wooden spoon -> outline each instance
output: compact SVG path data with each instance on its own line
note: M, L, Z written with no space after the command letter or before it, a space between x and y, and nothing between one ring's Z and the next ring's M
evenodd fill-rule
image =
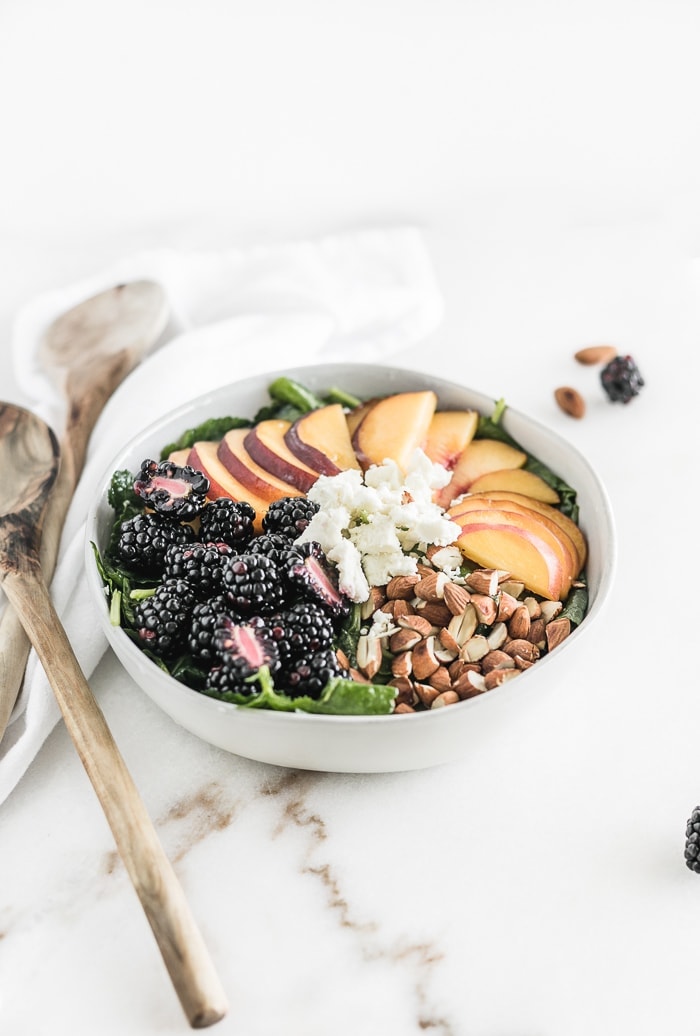
M66 426L61 441L61 467L46 514L41 547L41 561L45 580L49 585L55 568L61 534L69 506L84 464L89 439L96 421L109 398L128 373L136 366L161 334L167 320L168 306L164 291L158 284L148 281L137 281L117 286L92 297L62 315L50 325L41 344L39 357L46 372L57 383L67 402ZM1 741L21 687L29 651L29 642L17 616L11 608L6 608L0 620L0 737Z
M33 644L54 692L68 730L105 813L119 851L149 921L174 986L191 1026L198 1029L215 1023L227 1012L227 1000L200 934L191 915L183 893L101 711L85 679L50 598L41 567L39 544L47 503L59 469L59 447L53 432L35 415L17 406L0 403L0 506L0 583Z

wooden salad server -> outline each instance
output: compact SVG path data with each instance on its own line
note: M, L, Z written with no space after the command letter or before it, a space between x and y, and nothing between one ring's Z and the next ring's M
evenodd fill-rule
M61 534L69 506L84 465L88 442L94 426L107 401L119 385L153 345L165 327L169 309L163 288L151 281L136 281L116 286L91 297L57 318L49 327L41 344L40 358L45 371L60 388L67 404L67 419L60 446L62 463L46 513L41 548L41 560L45 581L50 585L56 562ZM29 642L17 616L11 608L6 608L0 620L0 742L21 688L29 652Z
M35 649L54 692L66 726L102 806L120 854L149 921L175 989L192 1028L202 1028L219 1021L228 1010L226 996L186 902L185 897L103 715L80 668L52 602L41 568L40 541L49 498L59 470L59 447L53 432L35 415L20 407L0 402L0 548L0 583Z

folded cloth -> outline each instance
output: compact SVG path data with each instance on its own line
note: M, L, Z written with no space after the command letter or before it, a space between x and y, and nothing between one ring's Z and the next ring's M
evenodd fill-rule
M223 383L281 367L323 361L379 362L397 350L414 345L433 331L442 317L442 300L421 234L412 227L361 231L307 241L203 253L157 250L129 257L92 278L34 299L17 316L11 341L18 382L33 402L32 407L60 433L64 423L65 401L40 364L38 346L45 329L56 316L91 295L124 281L146 278L158 281L165 288L171 308L171 322L153 352L129 375L107 403L93 432L83 473L67 516L51 590L52 597L85 675L89 677L106 649L107 641L95 625L92 605L83 576L85 517L91 499L112 458L130 437L172 408ZM41 666L31 652L23 688L0 747L0 802L10 794L60 717L58 708Z

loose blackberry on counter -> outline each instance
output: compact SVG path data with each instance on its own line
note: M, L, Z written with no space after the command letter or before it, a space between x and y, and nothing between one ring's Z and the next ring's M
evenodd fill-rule
M697 873L700 873L700 806L696 806L687 822L686 831L685 852L684 854L687 867Z
M279 533L294 541L307 527L312 518L319 511L319 505L305 497L284 497L271 503L262 521L262 528L265 533Z
M225 543L206 543L196 542L191 544L174 544L168 547L164 560L163 579L180 578L188 582L199 600L204 600L221 592L223 585L223 574L225 559L233 555L233 548Z
M255 535L254 524L256 513L253 507L246 501L237 501L222 497L206 503L200 514L200 538L206 542L224 542L240 553L245 551Z
M243 617L272 615L281 609L286 602L286 589L280 572L275 562L261 554L245 553L232 556L226 562L223 573L223 591L229 602L230 608L238 615Z
M171 656L183 648L186 640L192 610L195 603L195 596L188 583L180 579L170 579L157 587L153 594L138 603L134 610L134 626L142 646L157 655L163 657Z
M166 460L159 463L153 460L148 459L143 461L138 475L134 483L134 491L141 498L156 512L183 521L191 521L199 514L203 507L210 487L209 479L201 472L189 466L180 466Z
M636 364L630 355L616 357L606 364L600 375L602 387L611 401L627 404L633 398L638 395L644 385L644 381Z
M121 523L115 546L116 555L129 567L138 572L157 575L162 572L168 548L175 544L181 546L195 542L195 533L191 525L178 523L155 513L139 513Z
M347 597L339 590L335 571L328 562L320 544L312 541L297 546L298 556L294 556L285 562L282 569L287 582L292 589L306 599L321 604L335 618L342 618L348 615L350 606Z

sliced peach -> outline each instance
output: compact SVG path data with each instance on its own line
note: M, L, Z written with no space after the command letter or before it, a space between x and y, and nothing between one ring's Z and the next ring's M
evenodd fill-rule
M293 422L285 434L285 441L292 454L319 474L334 475L342 471L359 466L352 445L345 414L340 404L331 404L309 412Z
M513 468L489 472L478 477L471 485L469 489L470 493L487 492L493 490L506 490L518 493L543 502L554 505L559 503L559 495L553 488L538 475L522 468Z
M508 501L523 505L542 514L558 525L570 537L576 548L578 559L578 575L584 567L587 557L587 545L585 537L581 529L573 520L558 509L543 502L514 493L494 490L489 493L488 497L495 506L503 508L508 506ZM461 503L454 507L459 510Z
M244 486L259 498L271 502L285 496L302 496L301 491L263 468L252 459L244 444L249 428L236 428L227 432L219 444L217 453L224 467Z
M415 449L424 444L437 403L436 394L430 390L414 392L398 393L378 400L357 427L352 440L361 468L366 469L373 464L381 464L386 460L394 460L402 470L406 470L411 456Z
M580 571L578 550L575 543L566 531L546 514L525 504L508 499L495 501L487 494L470 494L447 512L458 524L462 524L462 520L465 515L476 510L480 511L485 509L512 512L523 515L532 523L537 523L545 527L554 538L559 541L563 565L571 572L572 580Z
M360 423L378 400L372 399L363 403L346 414L346 421L351 439Z
M251 458L264 469L305 494L318 478L318 473L296 457L287 446L284 436L292 424L288 421L279 419L262 420L250 430L244 439L244 446Z
M168 456L168 460L174 464L181 467L190 463L188 459L190 452L186 447L185 449L174 451Z
M456 541L464 555L482 567L506 570L514 577L522 581L528 589L547 599L563 600L569 592L573 576L570 569L566 570L561 544L546 527L525 515L493 509L473 510L462 515L459 520L462 530Z
M226 468L218 457L218 442L201 441L195 443L189 451L187 463L196 469L203 472L210 481L208 499L215 499L226 497L238 501L248 501L256 512L255 526L257 533L262 531L261 521L268 508L268 501L258 497L232 475Z
M455 498L468 491L475 480L488 472L522 467L527 459L526 453L500 440L485 438L472 441L467 445L456 463L450 483L438 493L437 502L443 507L447 508Z
M477 429L479 418L478 411L468 410L466 411L439 411L434 414L429 426L426 440L422 448L430 460L452 470L466 447L472 440Z

